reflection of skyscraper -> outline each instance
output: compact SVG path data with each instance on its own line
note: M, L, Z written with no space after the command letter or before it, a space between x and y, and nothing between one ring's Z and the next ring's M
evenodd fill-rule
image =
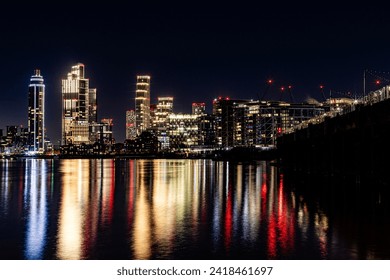
M44 104L45 102L45 90L44 79L40 74L40 70L35 70L34 74L31 78L30 81L28 99L28 120L29 144L31 152L37 152L42 153L45 149L45 118L44 114L45 108Z
M139 134L143 131L150 127L150 76L137 76L136 91L135 107L136 115L136 124L137 134Z
M63 100L62 123L62 140L63 144L67 144L74 143L72 144L90 143L90 130L89 128L92 122L96 122L97 115L96 112L96 89L89 89L89 79L84 77L85 66L80 63L72 67L71 72L68 73L67 78L62 80L62 96Z

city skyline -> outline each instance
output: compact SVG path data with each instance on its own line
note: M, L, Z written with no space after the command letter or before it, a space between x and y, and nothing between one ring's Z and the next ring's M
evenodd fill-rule
M72 65L81 62L88 66L88 75L94 82L93 86L98 88L99 118L113 117L115 123L114 132L118 141L125 140L125 110L133 109L135 84L134 77L140 73L152 76L152 104L160 96L173 96L175 100L175 111L191 113L191 102L206 102L207 111L211 110L211 102L215 97L222 96L244 99L256 99L264 93L267 79L272 78L276 83L267 95L267 99L279 99L281 86L292 85L294 97L299 101L311 97L322 100L319 84L323 84L326 91L362 93L364 68L387 72L390 64L386 48L388 39L385 35L390 23L384 11L375 7L340 7L320 6L316 8L292 6L277 7L269 3L260 7L209 4L206 9L202 6L172 6L168 4L131 4L121 3L110 5L79 3L79 8L86 11L81 25L77 24L77 14L59 8L58 4L38 5L42 10L43 17L35 19L32 27L30 11L36 4L23 3L19 5L7 3L4 9L8 12L0 19L3 42L0 53L2 64L0 77L3 87L0 103L0 126L27 124L27 115L11 108L27 108L27 82L33 69L40 69L45 76L47 106L47 130L49 138L55 143L62 136L58 128L61 121L61 86L58 82ZM38 32L39 38L31 30Z
M79 96L75 99L79 100L80 96L79 87L82 87L83 96L86 101L83 112L81 112L82 122L92 124L99 126L98 121L98 113L97 106L98 100L96 88L89 88L89 78L85 78L85 65L79 62L75 65L71 66L71 70L67 75L67 79L62 79L62 94L63 102L62 131L60 139L45 137L51 134L42 128L43 136L39 134L39 138L48 140L53 144L60 143L65 144L76 143L74 144L89 143L93 143L96 136L90 135L87 128L88 125L83 129L85 136L82 140L65 140L66 106L67 103L64 91ZM135 90L129 94L134 95L134 101L129 107L130 109L123 112L125 123L123 127L111 132L113 137L124 134L126 137L115 141L122 142L128 138L128 112L133 111L135 119L138 111L139 124L134 124L137 128L137 135L147 129L152 127L151 110L151 106L159 107L160 100L169 99L173 102L174 97L154 96L151 93L151 75L136 75ZM379 89L382 85L383 81L388 82L386 78L379 76L386 73L364 70L364 76L371 74L371 78L373 86L369 84L358 93L333 91L333 97L331 89L328 96L324 92L324 85L319 85L319 90L322 95L316 98L321 101L325 101L326 98L349 97L349 98L360 97L365 93L374 89ZM277 89L276 94L271 93L271 98L269 98L270 89L275 81L270 79L265 81L265 85L262 95L257 95L256 98L232 98L232 100L259 101L265 100L274 101L283 101L295 103L294 98L290 88L293 86L283 86ZM198 102L199 100L194 97L194 101L187 105L188 109L183 112L171 109L172 113L198 115L196 107L200 106L202 111L206 113L213 113L213 107L216 100L225 99L229 100L232 97L225 95L220 95L205 102ZM31 84L33 80L43 84L43 96L45 95L45 84L39 70L36 69L30 81L29 90L38 86ZM298 103L312 102L314 99L309 96L304 100L299 100ZM7 123L7 125L24 127L24 124L17 124ZM112 126L114 120L109 116L105 116L102 120L109 118ZM77 115L74 107L77 105L72 105L71 111ZM30 125L30 115L27 120L27 129ZM109 104L99 104L100 109L101 108ZM74 119L76 116L70 117L70 112L68 118ZM73 104L72 98L68 100ZM28 98L31 99L31 91ZM48 105L44 104L40 105L44 107ZM143 114L149 117L142 117ZM78 85L81 81L83 85ZM44 111L40 115L45 115ZM43 127L45 127L44 120L43 121ZM148 109L146 113L144 108ZM57 126L54 130L58 130Z

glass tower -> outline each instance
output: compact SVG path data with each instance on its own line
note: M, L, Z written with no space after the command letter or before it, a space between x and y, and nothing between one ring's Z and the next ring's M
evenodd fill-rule
M40 70L36 69L31 77L29 86L28 101L28 119L29 151L35 153L43 153L45 150L45 87L44 80L40 73Z

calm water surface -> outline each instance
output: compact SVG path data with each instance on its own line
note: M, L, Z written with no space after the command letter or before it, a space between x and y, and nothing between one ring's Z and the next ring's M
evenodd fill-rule
M306 191L324 184L319 180L304 182L288 176L266 162L246 163L217 162L209 160L173 160L83 159L61 160L22 159L18 160L0 160L0 259L390 259L389 228L386 201L380 193L362 199L350 194L352 188L332 187L330 199L322 193Z

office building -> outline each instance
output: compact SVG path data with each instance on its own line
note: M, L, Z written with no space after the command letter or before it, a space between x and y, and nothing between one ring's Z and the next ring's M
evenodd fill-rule
M67 78L62 80L62 97L63 101L62 112L62 144L90 144L94 138L90 131L91 131L90 126L96 122L97 115L96 108L96 89L89 89L89 80L85 76L85 66L80 63L71 67L71 71L68 73Z
M172 151L176 151L192 147L199 144L199 138L198 127L199 129L198 120L198 116L190 114L170 114L167 119L167 135L169 138L169 147Z

